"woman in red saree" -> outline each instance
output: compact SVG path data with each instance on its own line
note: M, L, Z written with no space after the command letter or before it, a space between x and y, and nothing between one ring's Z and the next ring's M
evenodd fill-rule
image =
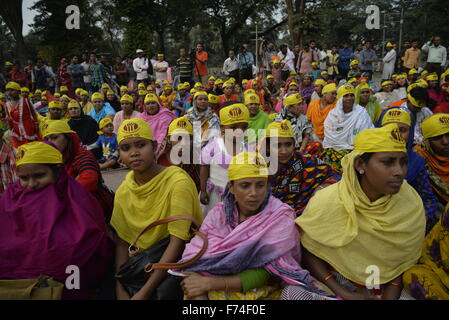
M11 132L11 138L14 148L17 148L21 145L38 139L38 119L32 103L28 98L21 98L20 95L21 88L19 84L15 82L9 82L6 86L6 90L9 91L9 95L10 99L5 103L5 110L7 118L8 127Z

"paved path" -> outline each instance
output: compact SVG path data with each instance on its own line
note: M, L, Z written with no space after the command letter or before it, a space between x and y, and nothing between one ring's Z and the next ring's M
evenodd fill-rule
M129 169L113 169L115 170L102 171L102 175L105 183L108 187L114 191L116 191L125 178L126 175L129 171Z

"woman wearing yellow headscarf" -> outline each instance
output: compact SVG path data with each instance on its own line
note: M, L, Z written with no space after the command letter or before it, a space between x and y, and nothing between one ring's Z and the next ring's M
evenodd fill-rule
M192 265L182 270L187 276L181 283L186 298L198 300L249 300L278 299L282 290L282 284L301 282L310 299L325 300L326 296L316 284L318 283L310 274L299 265L300 249L298 235L295 229L293 210L271 194L268 181L268 168L262 156L254 152L242 152L232 158L228 172L229 183L222 201L213 208L205 219L201 229L208 239L208 248L202 257ZM202 245L202 239L197 236L186 246L181 262L194 256Z
M200 199L203 206L203 211L204 217L213 208L216 203L220 202L226 186L228 182L228 168L232 158L236 154L244 151L248 151L248 143L244 142L245 133L247 129L250 118L250 114L248 108L243 104L238 103L225 107L220 110L220 131L219 135L211 139L201 150L201 165L200 174L201 188Z
M417 263L425 233L425 216L422 202L416 191L404 180L407 170L406 144L396 124L391 124L381 128L364 130L356 136L353 152L344 157L342 162L343 170L342 180L337 183L317 192L296 222L300 229L303 252L303 267L309 270L313 276L320 280L336 295L346 300L357 299L389 299L408 298L402 288L402 274ZM289 287L287 296L295 296L295 289Z
M409 293L416 299L423 300L449 300L449 270L448 266L449 256L449 204L439 222L426 237L425 241L422 247L422 255L417 265L405 272L403 278L404 286Z
M118 131L119 154L123 163L131 169L124 181L116 191L114 210L112 215L111 224L117 233L116 264L117 272L128 259L128 249L130 245L147 226L154 221L176 215L190 215L198 221L202 220L201 211L194 183L185 171L176 166L164 167L157 164L155 158L156 145L150 125L141 118L124 120ZM135 245L142 250L152 248L155 252L151 253L162 263L177 261L182 253L186 241L190 240L190 221L180 220L158 226L145 232ZM117 281L116 289L117 299L123 299L145 300L150 299L182 299L182 293L177 280L166 276L166 270L153 270L145 282L134 285L130 283L123 284Z
M429 173L430 181L435 192L439 197L440 202L445 206L449 201L449 115L441 113L433 115L426 119L422 123L422 129L424 140L421 144L416 146L416 152L426 160L426 167Z

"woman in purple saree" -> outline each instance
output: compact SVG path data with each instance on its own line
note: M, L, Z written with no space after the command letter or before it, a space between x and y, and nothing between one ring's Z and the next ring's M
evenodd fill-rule
M17 162L19 181L9 187L0 198L0 280L34 279L42 275L51 276L55 280L64 284L68 282L74 285L73 289L64 287L62 299L87 299L91 297L111 265L113 249L112 242L107 234L102 209L90 192L69 176L64 168L61 153L51 143L33 142L18 147ZM72 271L78 269L79 273Z
M304 287L310 298L325 299L327 294L321 290L319 283L305 270L300 267L300 257L299 234L294 224L295 212L290 207L271 195L269 191L267 166L260 154L252 152L242 152L233 158L228 170L230 184L226 192L222 203L218 203L207 215L201 227L208 240L208 247L204 255L192 265L180 271L187 276L181 283L186 299L237 300L278 299L284 284L296 284ZM202 239L196 235L186 247L181 262L191 258L202 248Z

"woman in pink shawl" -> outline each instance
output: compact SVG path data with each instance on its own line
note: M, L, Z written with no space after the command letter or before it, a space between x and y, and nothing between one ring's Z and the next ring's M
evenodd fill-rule
M152 130L154 139L156 140L158 145L156 155L158 155L161 144L165 137L166 136L168 127L172 120L176 118L175 114L160 105L159 100L157 96L153 94L147 94L144 101L145 107L143 112L138 117L148 122Z
M309 299L329 299L316 280L305 270L300 267L300 255L299 234L294 224L295 213L290 207L271 195L268 182L268 169L262 155L252 152L242 152L233 158L228 170L230 184L221 203L216 204L206 217L200 229L208 238L208 247L203 256L191 266L177 272L172 270L171 274L188 276L180 283L187 299L236 300L279 299L284 284L294 284L302 286ZM181 262L192 258L202 248L203 240L196 235L186 247Z
M79 289L70 289L64 287L62 299L87 299L92 297L112 264L113 245L107 234L102 208L87 190L68 175L63 165L62 154L51 143L37 142L30 142L19 147L17 153L17 164L19 181L9 187L0 198L0 280L34 279L42 275L50 276L55 280L64 284L69 276L76 276L73 271L66 271L68 266L76 266L79 270Z

